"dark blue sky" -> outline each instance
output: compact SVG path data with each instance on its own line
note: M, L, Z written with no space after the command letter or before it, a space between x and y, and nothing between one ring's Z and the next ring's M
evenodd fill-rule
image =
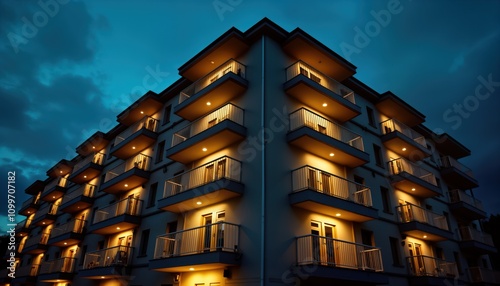
M472 151L472 156L461 161L473 170L481 185L475 192L490 213L499 213L500 199L497 179L500 168L500 135L497 130L500 125L500 1L414 1L409 0L359 1L261 1L237 0L175 1L93 1L46 0L26 2L0 0L0 132L1 136L0 155L1 182L6 182L8 170L16 170L19 204L27 198L22 191L36 179L46 179L45 172L62 158L70 159L75 156L75 147L97 130L107 131L116 124L116 115L148 89L159 92L178 79L177 68L232 26L244 31L266 16L288 31L299 27L356 65L359 69L356 77L379 92L390 90L426 115L426 126L435 132L448 132ZM4 229L5 208L1 207L1 228Z

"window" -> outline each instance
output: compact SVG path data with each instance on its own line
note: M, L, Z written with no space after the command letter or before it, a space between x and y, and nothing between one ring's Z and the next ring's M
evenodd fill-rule
M148 199L147 206L145 207L149 208L155 205L156 199L157 190L158 186L158 182L151 184L148 195Z
M389 237L390 244L392 257L394 267L395 266L402 266L402 263L400 251L399 241L398 239L393 237Z
M390 196L389 189L384 187L380 187L381 194L383 206L383 211L386 213L392 214L392 207L391 200Z
M368 230L362 229L361 232L362 244L372 246L374 246L373 237L373 232Z
M373 144L373 148L375 159L376 165L382 168L383 168L383 163L382 156L381 147L375 144Z
M164 153L165 145L165 140L164 140L159 143L158 142L156 153L156 163L162 162Z
M456 264L459 274L463 274L463 270L462 268L460 256L458 252L453 252L454 259L456 263Z
M163 119L163 125L168 124L170 121L170 115L172 107L172 105L167 105L164 110Z
M104 240L102 240L98 242L97 246L97 250L105 249L104 248Z
M168 223L167 224L167 228L166 233L172 233L177 231L177 221L173 221Z
M354 181L359 184L364 185L365 181L364 178L356 175L354 175Z
M143 230L142 233L140 243L139 252L139 256L145 256L147 255L148 241L149 241L150 229L145 229L147 230Z
M376 128L374 112L370 107L366 107L367 114L368 120L369 125Z
M85 255L87 251L87 247L89 246L86 245L84 245L82 246L81 255L79 259L79 266L82 266L84 262Z

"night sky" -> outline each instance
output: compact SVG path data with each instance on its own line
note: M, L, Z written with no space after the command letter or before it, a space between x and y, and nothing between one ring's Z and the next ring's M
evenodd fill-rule
M74 148L98 130L106 132L116 125L116 115L148 90L160 92L179 78L178 68L232 26L244 31L266 16L289 32L298 26L358 67L357 78L379 92L391 91L426 115L426 127L438 133L447 132L472 151L473 155L460 161L473 170L481 186L474 191L489 213L500 213L499 176L500 167L500 1L417 1L413 0L355 1L263 1L237 0L175 1L78 1L59 0L20 1L0 0L0 136L0 164L2 188L6 189L7 171L16 171L17 207L28 197L23 190L34 181L46 178L45 172L62 158L71 159L76 155ZM0 229L6 229L6 197L1 195Z

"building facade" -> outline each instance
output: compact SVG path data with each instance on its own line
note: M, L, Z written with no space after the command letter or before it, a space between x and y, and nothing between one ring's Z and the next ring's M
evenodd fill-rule
M480 220L486 218L486 213L471 190L479 186L471 171L458 160L471 154L468 149L447 134L437 135L423 125L426 117L391 92L378 93L355 78L356 67L300 29L288 32L266 18L244 32L233 27L179 68L180 79L160 93L148 92L117 116L118 124L107 133L97 132L76 148L77 155L72 160L61 160L47 172L47 179L35 181L25 192L32 196L18 210L27 219L16 226L17 244L15 278L9 278L4 268L0 282L4 285L169 285L225 286L229 285L438 285L499 284L498 274L491 269L488 254L496 252L491 236L481 231Z

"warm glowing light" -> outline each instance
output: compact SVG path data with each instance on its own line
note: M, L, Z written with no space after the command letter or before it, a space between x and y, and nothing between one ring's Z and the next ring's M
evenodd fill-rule
M134 146L131 148L135 150L137 148Z
M336 213L335 216L340 217L342 215L340 213Z
M60 173L62 174L63 172L61 169Z
M323 107L327 107L328 104L327 103L323 103L322 105Z
M199 201L195 203L198 205L201 205L202 203L203 202Z
M64 242L64 245L67 245L67 242Z
M32 211L28 211L28 214L32 213L30 212Z
M55 196L52 196L52 198L55 198Z
M192 267L188 269L190 270L191 271L195 270L196 269Z
M203 147L205 148L202 148L202 151L205 152L207 151L207 148Z
M423 238L427 238L427 235L424 235Z
M41 223L45 225L45 222L43 222Z
M402 148L402 151L406 151L407 150L404 146L404 148Z
M101 279L104 279L106 277L102 276L101 275Z
M332 157L334 156L334 153L330 153L329 156Z
M139 112L142 114L144 114L144 112L142 111Z
M206 105L209 106L211 105L211 102L207 102Z
M84 174L84 178L87 178L86 174L85 176Z
M209 62L212 64L214 64L214 61Z
M128 187L128 184L124 184L125 187Z
M414 191L417 189L413 188L410 190Z
M117 230L120 230L120 227L116 227Z
M93 149L95 149L95 146L92 146Z

